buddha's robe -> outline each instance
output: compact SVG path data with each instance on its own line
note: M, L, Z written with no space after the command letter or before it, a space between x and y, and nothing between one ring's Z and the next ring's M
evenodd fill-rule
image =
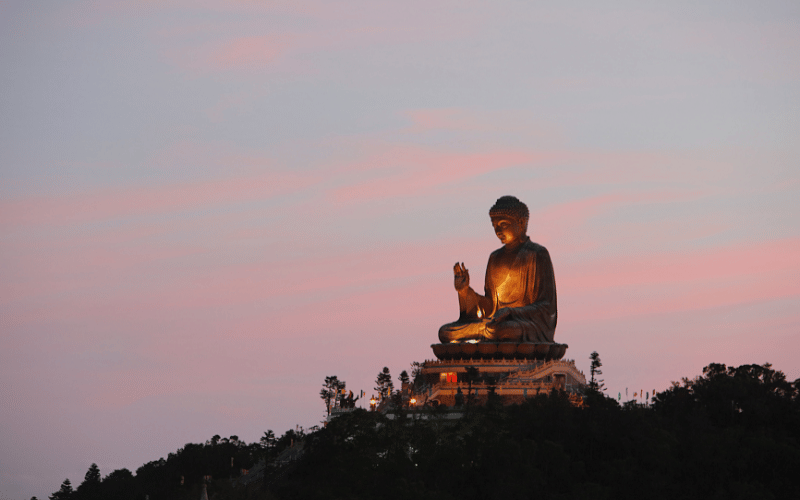
M485 283L485 298L477 294L471 287L459 294L460 317L458 321L444 325L438 330L441 343L472 340L493 342L504 341L529 342L553 342L557 319L556 287L552 263L547 249L528 240L508 255L504 255L508 250L502 247L491 254L487 265ZM500 308L509 308L510 314L499 322L490 322Z

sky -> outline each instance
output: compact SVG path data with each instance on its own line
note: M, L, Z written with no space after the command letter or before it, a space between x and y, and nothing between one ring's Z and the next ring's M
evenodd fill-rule
M660 390L714 362L732 365L770 363L794 381L800 374L800 3L790 1L737 2L305 1L4 1L0 7L0 499L46 498L68 477L77 487L92 462L104 475L123 467L131 469L218 434L255 442L266 432L319 424L326 410L318 394L326 375L336 375L355 391L373 392L376 374L387 365L395 378L414 361L430 360L439 327L459 316L451 267L464 261L479 291L489 253L499 247L487 213L498 196L515 195L530 206L530 238L548 249L554 264L560 310L555 340L569 345L566 356L588 375L590 352L599 351L608 395Z

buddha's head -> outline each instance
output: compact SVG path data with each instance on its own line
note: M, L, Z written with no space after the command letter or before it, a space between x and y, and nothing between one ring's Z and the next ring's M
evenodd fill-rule
M514 196L504 196L499 198L489 212L493 227L497 236L504 245L513 247L516 246L524 240L526 236L529 213L527 206Z

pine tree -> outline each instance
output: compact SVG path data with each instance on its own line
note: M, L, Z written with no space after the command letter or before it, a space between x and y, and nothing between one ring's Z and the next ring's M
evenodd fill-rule
M84 481L80 484L76 490L76 496L82 500L93 500L101 498L101 475L97 464L92 463L87 471L85 475Z
M603 366L597 351L593 351L590 356L591 361L590 370L591 377L589 385L589 389L596 391L605 391L603 380L599 379L596 379L596 376L602 375L602 371L599 368Z
M261 437L260 442L263 448L270 450L275 445L276 439L274 432L270 428L270 430L265 431L264 436Z
M99 483L101 479L100 471L96 463L92 463L86 473L84 479L84 483Z
M49 496L49 500L69 500L73 498L75 492L73 488L69 479L67 477L63 482L59 491L56 492Z
M380 395L381 399L386 398L393 390L393 381L392 383L390 372L388 367L384 367L382 371L378 375L376 379L376 385L375 389Z

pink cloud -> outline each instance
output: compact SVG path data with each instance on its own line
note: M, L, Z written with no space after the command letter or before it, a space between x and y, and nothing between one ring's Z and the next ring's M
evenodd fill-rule
M683 283L741 276L756 276L800 269L795 259L800 253L800 239L790 237L789 239L760 242L738 242L733 246L705 249L689 252L634 256L628 255L575 266L571 276L582 289L593 288L600 288L657 283ZM800 283L784 283L791 290L800 290Z
M469 152L440 150L413 145L372 141L366 145L359 143L353 146L368 155L356 161L349 159L338 160L333 168L338 186L332 191L332 199L341 202L418 194L437 187L456 184L493 171L517 167L536 169L535 189L539 191L555 187L578 186L614 186L616 199L580 201L568 208L589 215L599 204L663 203L693 200L732 191L732 187L719 182L720 171L739 168L732 157L729 161L707 159L701 154L690 155L679 152L622 152L618 151L508 148ZM479 120L461 124L459 116L473 116L468 111L454 110L418 110L410 112L414 120L412 129L425 130L439 128L485 126ZM656 182L663 184L646 192L635 183ZM561 213L566 217L573 219L568 213ZM692 185L704 186L700 190Z
M124 217L173 212L242 201L265 199L278 193L286 193L301 190L319 181L316 175L285 171L242 177L219 179L160 186L113 187L60 196L36 196L0 201L0 226L9 229L41 225L48 226L60 226L114 219Z
M694 189L679 190L675 189L663 189L649 190L640 189L636 191L621 191L550 205L536 212L535 217L544 221L552 221L556 224L565 225L574 228L582 225L589 219L600 216L609 211L622 206L667 203L679 203L700 198L708 194L708 190Z
M467 11L458 12L441 5L435 6L425 3L411 8L406 4L395 6L365 2L359 5L318 2L312 5L289 2L227 2L223 4L186 2L186 4L170 7L199 12L223 12L228 15L225 21L177 26L154 31L154 37L168 60L178 67L191 72L205 73L236 70L257 71L264 70L297 73L312 73L316 70L309 66L311 60L300 55L334 51L352 51L378 45L417 44L426 42L466 37L477 32L482 24L479 17ZM263 19L278 16L292 18L293 22L276 26ZM198 43L197 37L212 37L211 41ZM110 11L120 11L118 6Z
M265 318L272 309L260 307L251 311L253 304L294 304L315 296L317 301L327 302L366 289L376 290L408 277L435 274L447 275L452 260L458 257L459 249L473 244L455 241L432 248L423 244L412 244L344 253L328 253L311 259L292 256L263 258L255 262L209 266L206 248L141 241L127 247L126 239L152 236L146 229L60 243L58 247L38 250L15 259L21 274L20 280L5 281L2 299L8 311L6 320L18 326L37 324L83 324L90 318L93 323L122 325L149 330L155 325L171 324L175 334L189 324L208 330L210 320L221 328L230 329L232 338L250 338L254 333L252 320L266 324L275 323ZM315 324L315 315L302 319L303 325ZM218 314L214 311L239 311L251 312ZM165 225L156 231L170 232L170 227Z
M417 194L436 187L451 183L455 180L465 180L492 171L524 164L538 164L558 156L552 153L541 153L510 150L468 154L436 152L413 146L391 147L364 161L349 165L341 171L344 175L369 171L373 179L351 183L334 190L332 196L338 202L399 196L411 193Z
M208 54L207 61L213 68L228 69L234 67L255 67L270 63L280 54L286 45L285 41L266 36L254 36L228 40Z
M621 204L646 200L650 199L647 193L638 193L634 195L621 193L614 193L551 205L535 213L535 217L544 221L552 221L556 224L563 225L573 228L580 226L588 219Z
M201 73L227 71L233 70L250 72L273 71L284 57L287 51L293 44L293 36L275 34L238 37L223 37L206 43L171 41L164 50L165 57L174 65L192 73ZM293 69L300 71L299 67Z
M652 255L628 255L574 264L562 271L558 278L559 291L571 298L576 316L588 321L605 318L712 308L730 305L800 296L800 270L795 257L800 254L800 238L762 242L741 242L731 246L705 249L688 252L663 253ZM560 301L560 305L568 305L568 301Z
M639 189L635 191L624 190L545 206L534 210L531 214L529 233L537 241L554 243L562 258L572 262L577 254L581 263L592 256L586 252L598 251L608 240L629 241L660 241L665 231L672 229L683 234L691 233L696 237L701 237L721 230L721 224L716 218L699 216L691 221L676 221L672 218L642 224L632 223L615 216L613 211L635 207L648 211L648 205L653 205L674 203L679 204L709 196L708 191L699 189L672 189L658 188L650 191ZM550 178L549 184L557 185L562 181ZM600 227L598 221L604 221ZM547 187L539 186L541 190Z
M482 132L493 135L502 134L509 136L517 136L532 137L551 145L562 145L565 141L565 136L560 124L533 120L529 114L513 110L481 110L461 108L425 108L406 110L400 114L411 121L411 126L402 132L413 134L425 133L435 130Z
M458 130L476 130L481 128L480 124L475 115L467 112L459 108L451 108L447 109L424 109L410 110L402 113L412 121L411 131L420 132L439 129Z
M45 297L55 297L61 294L72 294L72 298L67 298L64 311L53 311L53 316L61 318L71 317L70 309L79 310L84 299L94 294L97 287L105 285L123 289L138 281L143 270L162 267L178 260L187 260L206 251L203 247L185 245L163 246L133 241L129 245L122 241L106 244L93 242L93 237L79 242L71 241L58 241L53 243L51 248L32 247L21 251L17 250L14 256L9 252L9 261L14 262L14 269L6 273L0 301L4 304L18 303L14 317L31 304L24 301ZM151 237L158 232L140 232L145 237ZM125 240L136 231L125 235ZM41 314L34 305L35 314Z
M97 382L92 393L88 395L84 403L91 407L98 408L119 409L149 397L176 394L191 390L201 383L206 390L212 390L207 386L208 380L196 380L189 382L178 383L175 378L186 373L186 367L181 370L172 370L167 378L162 373L149 369L142 368L125 372L117 372L110 378L107 374L104 379Z

